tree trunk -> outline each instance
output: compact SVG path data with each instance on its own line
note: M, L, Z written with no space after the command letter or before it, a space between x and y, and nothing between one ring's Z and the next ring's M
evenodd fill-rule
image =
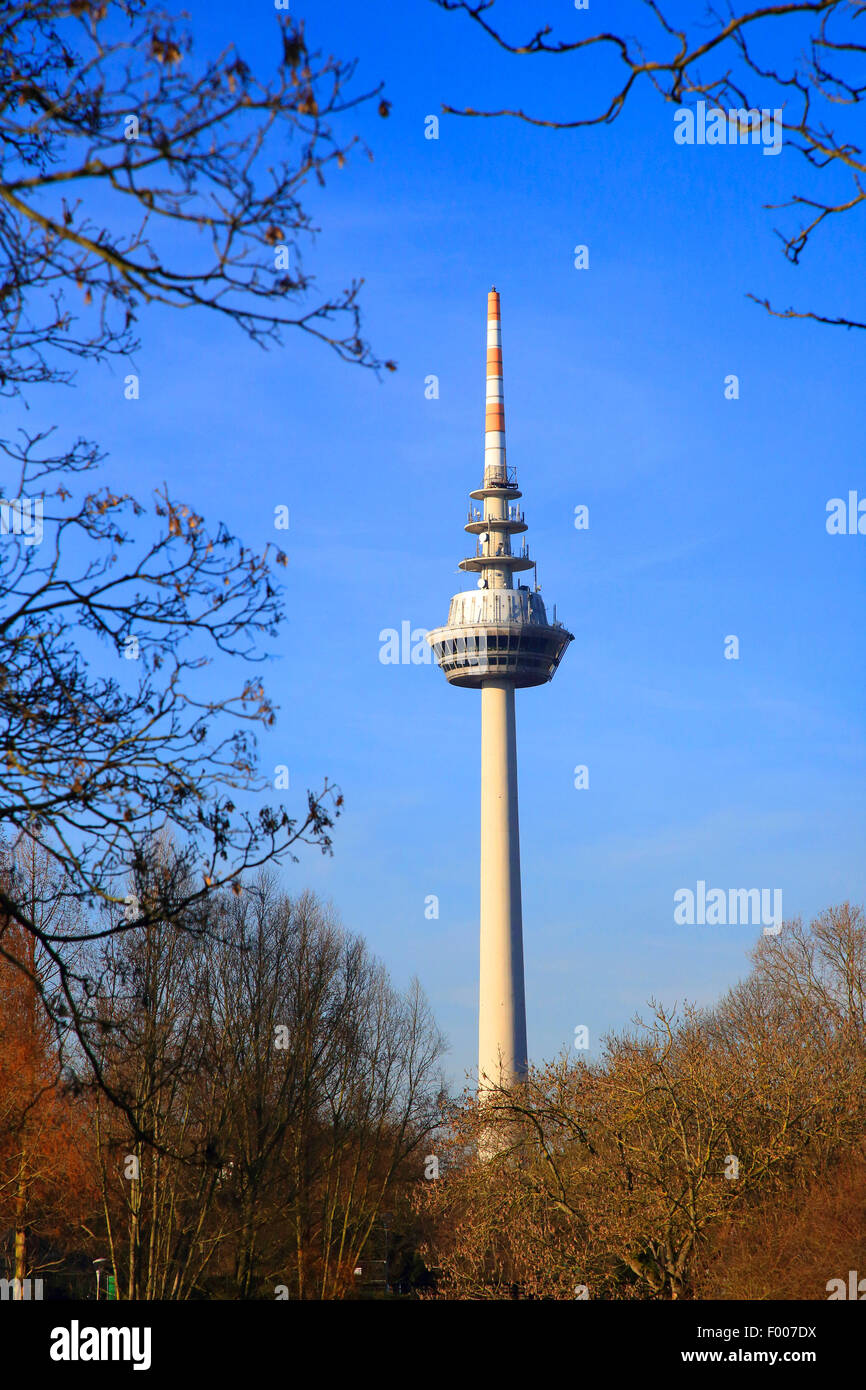
M20 1164L15 1206L14 1259L15 1299L23 1299L23 1284L27 1271L27 1236L26 1213L26 1187L24 1173L24 1156L22 1155Z

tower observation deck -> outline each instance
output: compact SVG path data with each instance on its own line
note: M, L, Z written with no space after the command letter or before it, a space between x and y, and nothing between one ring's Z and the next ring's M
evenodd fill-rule
M435 656L451 685L480 689L488 678L506 679L516 688L540 685L550 681L572 636L558 621L549 622L537 585L514 584L514 575L536 567L525 540L515 552L511 539L527 531L514 469L506 463L500 306L499 294L493 288L488 297L487 379L484 483L469 496L482 507L470 507L465 530L476 538L475 553L459 562L461 571L478 574L477 588L457 593L451 601L448 624L428 634Z
M524 539L516 550L512 541L527 531L515 470L506 463L500 299L495 287L488 294L485 456L482 486L469 494L480 506L470 507L465 530L476 539L475 553L460 562L462 572L478 575L476 587L453 596L447 624L427 634L437 661L451 685L482 690L481 862L481 956L479 1026L479 1087L510 1086L523 1077L527 1067L517 789L514 689L540 685L550 681L572 636L556 619L549 620L538 587L514 581L514 577L536 567Z

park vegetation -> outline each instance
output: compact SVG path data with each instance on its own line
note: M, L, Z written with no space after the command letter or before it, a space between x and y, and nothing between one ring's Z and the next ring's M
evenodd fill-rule
M268 874L211 897L194 922L160 917L149 899L179 865L163 844L135 888L153 917L145 927L85 943L78 967L90 984L96 1066L89 1068L74 1027L59 1034L42 1002L53 966L13 919L0 924L5 959L0 966L0 1239L10 1280L42 1277L50 1289L92 1296L92 1260L104 1257L122 1298L182 1300L193 1297L341 1298L353 1287L358 1260L381 1239L382 1214L423 1168L423 1156L441 1112L443 1041L417 982L400 992L361 939L350 934L312 893L288 898ZM50 873L44 854L30 845L30 872ZM14 876L25 885L30 875L20 853ZM78 1268L88 1272L83 1285L67 1277ZM18 970L11 959L17 952L29 969Z
M453 1298L827 1298L827 1281L864 1265L866 1073L866 928L861 910L846 904L823 913L808 926L789 921L778 936L763 936L753 952L751 973L710 1009L653 1007L649 1019L607 1040L597 1061L574 1054L533 1070L517 1092L493 1091L481 1102L469 1093L452 1108L440 1159L440 1181L417 1185L416 1206L425 1228L424 1259L438 1271L438 1293ZM478 1149L494 1156L479 1162Z
M521 1088L446 1099L439 1067L445 1045L417 983L399 992L361 939L348 933L312 893L289 898L266 873L234 892L223 889L192 924L163 920L95 943L87 938L98 1070L89 1075L73 1028L59 1036L29 979L52 966L36 956L27 972L0 965L0 1227L8 1277L59 1276L106 1256L121 1298L340 1299L363 1291L354 1271L376 1261L392 1286L431 1299L546 1299L827 1298L828 1282L861 1267L866 1193L866 923L849 903L758 941L750 973L711 1009L653 1007L650 1019L607 1039L597 1059L566 1055L535 1069ZM144 900L183 866L159 843L135 889ZM20 892L50 869L33 847L17 864ZM33 951L31 939L11 920L2 928L5 953Z

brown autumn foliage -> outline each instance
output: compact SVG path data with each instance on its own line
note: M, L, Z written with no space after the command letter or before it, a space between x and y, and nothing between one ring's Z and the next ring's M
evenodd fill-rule
M495 1093L481 1105L468 1095L455 1109L441 1150L441 1179L418 1186L417 1206L426 1229L425 1260L439 1271L439 1295L460 1298L681 1298L695 1295L704 1253L721 1230L735 1231L761 1203L774 1202L778 1210L797 1211L808 1189L835 1181L837 1166L859 1152L866 1116L866 930L861 910L846 903L822 914L808 927L788 921L779 937L763 936L752 953L753 971L712 1010L683 1009L678 1016L655 1004L651 1021L630 1033L607 1038L599 1061L565 1057L531 1072L523 1088ZM479 1161L478 1146L495 1156Z
M0 938L5 954L0 955L0 1235L8 1251L9 1277L24 1279L52 1267L57 1244L73 1239L88 1213L96 1192L90 1135L91 1113L84 1097L73 1095L63 1082L61 1058L57 1042L32 980L47 973L32 937L6 918L0 918ZM32 843L21 849L22 870L38 883L49 872L44 858Z
M815 1179L802 1194L777 1193L743 1219L727 1221L715 1236L693 1275L693 1297L705 1299L787 1300L796 1301L828 1298L828 1281L842 1278L847 1286L850 1270L856 1270L860 1279L866 1277L866 1157L856 1156Z

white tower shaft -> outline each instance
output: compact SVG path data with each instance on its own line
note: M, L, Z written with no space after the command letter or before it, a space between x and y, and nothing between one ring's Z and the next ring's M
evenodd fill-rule
M479 1041L479 1084L511 1086L526 1074L527 1050L522 926L514 683L493 679L482 684L480 940Z

